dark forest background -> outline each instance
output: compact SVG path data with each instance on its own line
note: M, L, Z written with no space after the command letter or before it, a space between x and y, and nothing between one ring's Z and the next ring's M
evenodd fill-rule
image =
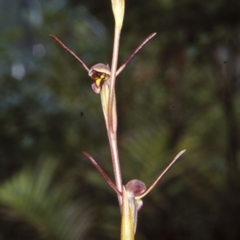
M125 60L144 38L154 31L158 33L141 51L118 78L116 87L119 122L119 148L124 184L133 178L141 179L148 186L180 150L187 149L185 154L150 194L144 198L144 205L139 214L136 240L235 240L240 239L240 192L239 163L240 81L240 0L226 0L209 1L205 0L153 0L147 1L127 0L120 50L119 65ZM64 0L0 0L0 240L42 240L119 239L120 216L116 195L81 152L89 152L113 179L107 136L99 96L91 90L92 81L82 66L50 38L49 34L55 34L90 67L98 62L110 63L113 37L113 19L110 1Z

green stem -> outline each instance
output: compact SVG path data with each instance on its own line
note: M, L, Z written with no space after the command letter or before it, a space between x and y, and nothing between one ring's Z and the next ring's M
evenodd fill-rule
M119 30L115 28L114 38L113 51L111 69L110 90L109 95L109 99L108 103L109 103L107 111L108 111L108 124L107 128L111 154L113 167L114 174L115 178L115 182L117 187L120 192L122 192L122 179L120 165L118 152L117 139L117 109L116 104L115 89L116 75L118 60L119 45L120 39L120 30ZM120 207L122 202L122 198L120 194L118 194L118 198Z

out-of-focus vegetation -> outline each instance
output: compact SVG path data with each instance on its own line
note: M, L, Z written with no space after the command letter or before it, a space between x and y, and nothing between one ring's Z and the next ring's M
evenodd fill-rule
M126 12L121 42L120 59L121 64L139 43L152 32L158 32L155 38L150 41L117 79L117 93L119 124L119 147L124 183L136 177L149 185L179 150L187 148L187 152L162 181L144 200L144 205L140 212L136 240L159 239L171 240L192 239L201 240L216 239L221 240L240 239L240 186L239 171L240 73L240 2L223 0L214 1L198 0L179 1L163 0L140 1L132 0L126 2ZM85 70L50 38L48 34L54 34L86 62L89 67L98 62L110 63L112 46L113 20L110 1L41 0L0 1L0 203L0 239L14 240L31 239L119 239L120 216L116 196L92 165L82 156L81 151L88 151L112 177L112 171L109 150L99 97L91 89L91 81Z

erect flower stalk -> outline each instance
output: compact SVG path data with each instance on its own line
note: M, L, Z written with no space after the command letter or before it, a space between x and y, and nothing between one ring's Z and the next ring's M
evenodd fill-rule
M114 174L115 178L115 182L118 190L122 192L122 180L120 164L118 151L117 140L117 111L116 100L115 87L118 58L119 48L121 31L124 17L125 5L125 0L112 0L112 8L115 21L114 35L113 48L111 68L110 84L109 88L108 107L107 111L108 119L108 135L109 141L112 160ZM118 193L118 198L120 209L122 205L122 198Z
M153 33L146 38L133 52L121 66L117 70L119 50L120 39L124 16L124 10L125 4L124 0L111 0L113 13L115 21L113 48L111 68L107 65L100 63L96 64L89 69L85 63L72 51L63 44L58 38L53 35L49 35L80 63L88 73L88 74L93 80L92 88L95 93L100 94L103 113L105 121L109 142L114 175L115 179L115 184L107 175L98 164L87 152L82 152L97 169L117 194L121 213L121 240L134 240L134 237L137 225L137 215L143 204L142 198L148 194L166 173L185 151L185 150L179 152L173 160L151 185L148 190L142 181L136 179L130 180L124 187L122 184L122 179L118 152L117 139L117 113L115 89L116 78L129 63L139 51L150 39L157 34Z

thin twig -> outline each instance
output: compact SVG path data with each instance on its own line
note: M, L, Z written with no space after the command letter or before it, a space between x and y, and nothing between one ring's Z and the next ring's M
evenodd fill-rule
M89 69L81 59L72 51L62 42L61 41L61 40L56 37L57 36L51 34L50 37L53 39L63 48L71 55L85 68L88 73L89 71Z
M183 150L179 152L172 161L159 176L147 190L147 191L142 194L143 195L137 196L136 195L135 199L141 199L149 193L155 186L158 182L166 173L173 165L180 157L186 150Z
M88 153L84 152L82 152L95 167L98 171L103 177L111 187L116 193L122 195L122 193L118 190L116 186L104 171L100 166Z
M122 65L117 71L116 76L118 76L126 66L142 48L145 44L146 46L146 43L150 41L157 33L155 33L157 32L153 33L146 38L134 51Z

